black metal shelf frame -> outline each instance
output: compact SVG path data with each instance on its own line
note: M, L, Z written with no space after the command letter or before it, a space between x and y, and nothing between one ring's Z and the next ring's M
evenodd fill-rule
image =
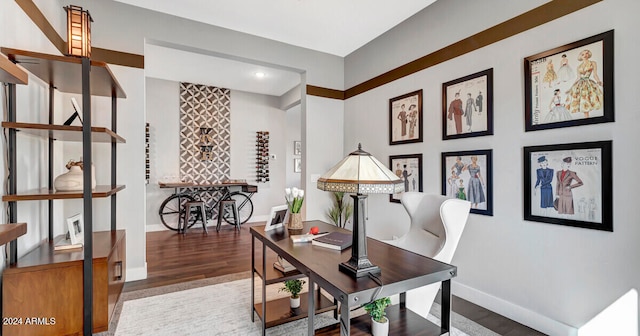
M83 180L84 244L83 277L83 314L84 318L83 335L92 335L93 308L93 208L91 182L91 169L84 169ZM83 124L82 131L83 162L92 162L91 105L91 95L90 82L91 62L89 58L84 57L81 64L82 68L81 76L82 88L82 114ZM15 195L17 191L17 174L16 128L9 128L8 150L9 156L8 162L9 174L8 193ZM8 83L8 108L7 121L16 122L17 111L16 84ZM111 185L116 186L117 149L115 140L111 144ZM116 133L117 123L117 97L116 90L113 90L111 96L111 130ZM53 139L49 138L48 143L49 172L48 177L49 190L53 190ZM53 123L53 112L55 83L49 83L49 124ZM112 232L116 230L116 193L111 194L111 207L110 211ZM48 200L48 219L49 239L53 241L53 200ZM17 264L17 238L9 243L9 256L10 264ZM9 222L17 224L17 201L9 201Z

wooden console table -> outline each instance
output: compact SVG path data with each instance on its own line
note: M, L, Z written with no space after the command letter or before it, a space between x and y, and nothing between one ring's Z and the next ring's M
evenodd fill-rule
M368 335L370 320L367 315L350 320L350 308L368 303L380 286L372 279L368 277L355 279L339 271L338 264L349 259L351 255L351 250L336 251L306 243L292 243L287 230L282 228L265 232L263 226L255 226L250 229L252 236L252 268L255 273L255 239L263 243L263 257L265 247L271 249L292 264L303 274L309 277L309 291L307 300L308 322L308 335ZM388 307L386 312L390 318L390 335L441 335L450 331L451 293L451 279L457 275L456 267L368 238L368 255L370 260L382 269L379 276L384 286L376 298L400 294L400 304ZM442 281L442 310L441 327L423 318L406 307L406 291ZM316 283L340 302L340 323L314 331L313 321L317 306L316 291L312 290ZM348 231L320 221L305 222L302 232L308 232L311 226L318 226L321 232ZM252 306L252 319L254 310Z

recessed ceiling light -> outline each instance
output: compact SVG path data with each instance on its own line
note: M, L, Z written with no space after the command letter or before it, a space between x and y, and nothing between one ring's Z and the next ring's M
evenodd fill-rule
M257 78L263 78L265 77L265 73L263 72L256 72L255 75Z

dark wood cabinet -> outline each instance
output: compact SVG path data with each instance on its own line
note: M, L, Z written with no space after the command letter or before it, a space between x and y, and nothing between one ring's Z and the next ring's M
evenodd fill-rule
M83 250L54 251L54 243L44 243L31 252L19 259L18 263L4 270L2 291L3 297L3 318L16 323L3 324L2 335L59 335L82 334L83 324ZM109 330L108 326L125 281L126 245L125 230L94 232L93 261L93 333Z

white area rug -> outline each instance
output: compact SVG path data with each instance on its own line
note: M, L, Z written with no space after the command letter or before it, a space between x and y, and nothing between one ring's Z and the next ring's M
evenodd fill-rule
M250 278L223 283L132 300L124 301L115 334L120 336L149 335L261 335L259 320L256 315L255 323L250 320ZM472 335L498 335L453 312L451 335L459 336ZM267 329L267 335L307 335L307 318ZM316 316L314 322L316 329L336 322L330 312ZM286 293L279 293L277 285L268 286L267 297L272 298L286 296ZM439 318L429 315L429 320L439 325ZM456 329L463 326L469 334ZM439 310L439 306L434 304L434 310Z

